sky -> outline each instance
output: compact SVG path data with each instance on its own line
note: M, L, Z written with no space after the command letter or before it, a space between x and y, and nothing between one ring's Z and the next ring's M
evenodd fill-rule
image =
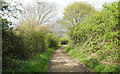
M63 16L64 8L68 7L66 6L74 2L86 2L90 4L94 7L95 7L96 10L98 10L102 9L102 5L106 2L109 3L118 1L119 0L36 0L38 1L45 1L49 3L49 2L55 4L57 11L57 16L55 17L60 18L64 17ZM27 3L33 3L33 1L37 1L35 0L15 0L16 1L20 1L23 5L27 5ZM5 0L8 1L12 1L10 0ZM13 0L13 1L14 1L14 0Z
M41 0L43 1L52 2L50 3L55 3L58 9L57 8L58 14L58 16L62 17L64 15L62 13L64 12L64 8L68 7L66 6L69 5L70 3L77 2L86 2L90 4L94 7L95 7L96 10L102 9L102 5L106 2L108 3L116 1L115 2L118 0ZM40 0L38 0L38 1L39 1Z
M98 10L102 8L102 5L106 2L108 3L112 2L116 1L115 2L119 0L36 0L39 1L44 1L52 3L54 3L56 6L58 14L58 16L62 17L64 15L62 13L64 12L64 8L68 7L66 6L73 2L86 2L90 4L95 7L96 10ZM32 3L33 1L37 1L35 0L18 0L19 1L25 5L28 3ZM6 0L9 1L11 0ZM14 0L16 1L18 1L16 0Z

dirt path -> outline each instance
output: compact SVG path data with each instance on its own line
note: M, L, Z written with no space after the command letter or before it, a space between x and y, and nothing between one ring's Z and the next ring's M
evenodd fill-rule
M89 72L89 70L81 64L80 64L75 60L68 55L64 50L63 48L66 46L64 46L54 51L53 56L52 54L49 64L47 73L48 72Z

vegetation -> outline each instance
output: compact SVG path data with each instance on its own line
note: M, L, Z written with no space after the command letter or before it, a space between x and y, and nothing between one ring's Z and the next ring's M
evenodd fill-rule
M68 35L69 42L69 46L65 48L66 51L74 57L77 58L82 61L82 63L86 64L86 66L92 69L96 72L118 72L120 71L119 64L120 66L119 62L120 46L119 47L120 43L119 41L120 39L120 27L118 22L119 18L118 13L118 2L112 2L114 3L107 4L107 3L103 5L103 9L100 11L89 12L89 15L85 18L80 18L84 21L78 21L79 23L70 27L66 27L68 28L67 36ZM69 6L65 9L72 8L75 10L76 10L74 3L70 8ZM69 18L66 14L64 14L64 17ZM72 11L68 12L71 13L73 13L72 9L70 9ZM87 4L86 4L82 7L87 6ZM78 13L81 14L82 10ZM80 3L78 2L77 4L81 4L81 1ZM68 13L66 10L64 13ZM74 18L72 15L71 18ZM90 9L86 11L88 11L91 9L89 8ZM77 14L76 12L75 14ZM83 14L85 14L84 12Z
M64 45L68 44L68 40L67 37L63 37L61 38L60 39L60 45Z
M106 3L104 4L102 9L100 11L96 11L94 7L87 3L79 2L75 2L69 5L65 8L64 15L62 19L58 19L52 26L49 24L52 17L54 16L55 12L54 6L48 3L44 2L34 2L36 3L30 6L29 5L25 8L19 3L13 1L15 5L12 5L1 0L0 4L0 12L3 14L0 14L0 25L0 29L2 29L2 42L2 53L3 51L2 58L2 64L3 72L46 72L47 70L48 62L54 50L54 49L58 48L59 43L62 45L66 44L69 46L65 47L65 51L69 53L72 57L79 59L85 66L89 67L91 71L96 72L114 72L119 73L120 71L119 65L120 65L120 33L120 23L119 25L120 16L118 12L119 5L117 4L120 2ZM19 20L19 21L16 26L12 27L13 26L13 22L8 21L9 18L13 18ZM63 38L61 33L65 33L65 31L67 31L66 35L68 36ZM22 6L24 10L17 8L17 6L22 8ZM8 16L5 19L4 16ZM53 28L57 27L58 28L54 29ZM21 16L21 19L18 17ZM60 34L59 30L61 30ZM16 14L19 13L18 15Z
M42 53L40 53L32 57L31 59L27 60L18 60L14 59L14 70L13 68L9 68L9 71L8 72L12 71L15 72L46 72L48 67L48 64L50 57L55 49L59 48L57 47L53 47L55 48L50 48L46 51ZM5 69L3 69L3 72L5 72Z
M2 60L2 67L4 72L10 72L15 71L19 68L21 72L24 71L29 71L31 68L36 68L33 70L30 71L46 71L47 69L47 64L49 60L49 58L53 51L52 47L57 47L58 45L58 40L57 36L53 35L53 34L49 29L50 26L38 24L38 21L34 18L25 18L25 20L24 21L20 21L19 25L14 28L9 26L12 25L12 22L10 22L6 19L2 18L2 49L3 55ZM37 64L35 65L42 65L40 70L38 70L36 69L38 66L36 67L29 64L32 62L36 62ZM6 2L6 5L2 7L1 11L4 13L5 9L7 11L9 11L9 4L8 6ZM22 64L24 64L24 66L22 65L22 66L21 70L19 67L19 64ZM33 58L32 61L28 61L32 58ZM15 9L16 12L19 9ZM26 68L26 65L27 67L29 66L30 68ZM35 58L34 60L33 56L35 56ZM39 58L38 61L36 58ZM45 58L48 58L46 61ZM27 69L23 70L25 68ZM27 61L29 62L26 62ZM42 62L44 63L41 63Z

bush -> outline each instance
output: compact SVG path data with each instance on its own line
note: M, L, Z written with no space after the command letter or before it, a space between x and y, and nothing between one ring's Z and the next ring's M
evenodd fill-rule
M49 48L53 47L57 47L59 42L58 38L52 34L50 34L48 40L48 44L49 42L48 46Z
M67 48L64 49L68 52L69 50L72 56L85 60L81 60L86 63L89 68L96 69L96 71L102 71L104 69L104 70L109 71L110 69L111 68L106 68L108 66L105 66L105 69L104 68L98 61L99 58L99 61L100 61L104 59L109 63L117 64L119 63L118 60L119 62L118 56L119 58L119 52L118 52L120 48L119 46L120 34L120 27L118 23L119 18L120 19L118 15L118 2L112 2L114 3L107 4L107 3L103 5L103 9L100 10L102 11L98 11L90 12L89 16L85 17L84 21L79 21L74 25L74 22L70 21L69 19L74 18L72 15L71 18L68 17L70 16L63 15L66 16L62 19L67 18L64 22L66 27L67 24L68 31L67 32L69 44L69 45L70 46ZM88 59L89 58L93 56L94 54L96 55L100 54L101 55L91 58L93 59ZM66 20L69 20L72 24L68 24L65 22L67 22ZM69 47L70 47L71 47L75 50L70 51L71 50ZM69 11L69 13L74 13L73 11ZM76 10L76 8L73 8L73 10ZM65 14L68 14L66 10ZM91 55L89 56L85 56L89 54ZM99 70L95 68L100 68L100 70ZM114 71L114 69L112 69L110 70ZM80 11L78 14L80 15ZM68 9L70 8L69 6ZM88 58L86 59L83 58ZM76 17L78 17L77 15ZM83 20L82 18L81 20ZM113 64L109 64L111 65ZM71 5L72 7L72 4ZM81 56L78 56L79 55Z
M98 64L98 65L94 67L94 71L96 72L100 72L104 71L105 65L101 64Z
M18 65L20 60L28 60L34 55L41 54L39 53L44 52L50 47L57 47L58 45L58 38L55 36L49 31L50 30L45 29L49 27L38 26L38 24L36 27L35 23L33 24L28 23L24 22L22 23L14 29L13 28L9 28L8 24L10 23L6 20L1 21L3 22L2 26L2 36L3 40L2 42L3 56L4 60L3 58L3 66L5 71L9 70L11 71L15 69L13 68L17 68L17 64ZM7 22L7 24L5 23L4 22ZM7 26L8 28L5 27ZM15 59L16 61L13 60Z
M90 59L85 60L87 65L89 68L93 68L99 64L101 64L95 59L92 58Z
M72 48L68 46L63 49L67 52L68 52L73 49L74 48Z
M68 44L68 40L67 37L64 37L60 39L61 43L60 41L60 45L64 45Z

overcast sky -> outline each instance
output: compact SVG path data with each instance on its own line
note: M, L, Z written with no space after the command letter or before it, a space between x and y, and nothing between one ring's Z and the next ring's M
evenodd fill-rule
M96 10L97 10L101 9L103 4L106 2L108 3L112 2L116 1L115 2L119 0L36 0L39 1L44 1L48 2L53 3L55 4L58 12L58 16L62 17L64 15L62 13L64 12L64 8L68 6L67 5L73 2L86 2L90 4L96 8ZM19 0L17 1L21 1L25 6L27 3L32 3L32 1L37 1L35 0ZM8 1L10 0L6 0ZM16 1L16 0L15 0L15 1Z
M111 2L115 2L119 0L37 0L38 1L44 1L52 3L54 3L56 7L57 11L57 17L61 18L63 15L62 13L64 12L64 8L68 7L66 6L69 5L70 3L77 2L86 2L90 4L95 7L96 10L98 10L102 8L102 6L105 2L110 3ZM27 3L33 3L33 1L37 1L35 0L19 0L17 1L20 1L22 4L27 5ZM11 0L7 0L5 1L9 1ZM16 2L17 0L15 0Z
M73 2L87 2L96 8L96 10L97 10L101 9L103 4L106 2L108 3L116 1L115 2L118 0L37 0L40 1L44 1L48 2L55 3L58 13L58 16L61 17L64 15L62 13L64 12L64 8L68 6L66 5L68 5ZM26 4L27 2L31 2L36 0L21 0L22 2Z
M41 0L44 1L51 2L55 3L58 7L57 6L58 10L59 16L63 16L62 12L63 13L64 12L64 8L68 6L66 5L68 5L73 2L86 2L90 4L95 7L96 11L97 10L101 9L103 4L106 2L108 3L116 1L115 2L118 0Z

